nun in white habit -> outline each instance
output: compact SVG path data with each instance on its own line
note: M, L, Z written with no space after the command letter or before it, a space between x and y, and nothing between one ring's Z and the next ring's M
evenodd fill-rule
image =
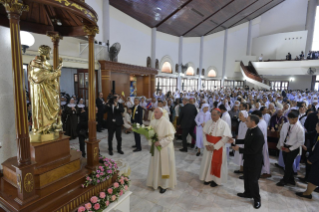
M240 148L244 148L244 141L248 128L246 124L246 120L248 116L248 112L245 110L243 110L239 112L239 118L241 122L240 122L238 130L238 134L235 142ZM243 155L238 152L240 151L235 151L234 158L234 163L241 167L240 168L239 170L235 170L234 173L239 174L243 173Z
M211 119L210 107L209 104L206 103L202 105L201 110L197 115L195 118L196 126L196 146L198 149L196 156L199 156L201 152L201 148L202 150L204 148L203 141L203 128L206 122Z

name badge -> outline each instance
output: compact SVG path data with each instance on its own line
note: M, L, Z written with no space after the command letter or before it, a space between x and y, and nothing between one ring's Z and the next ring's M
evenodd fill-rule
M138 111L136 111L136 114L138 114Z

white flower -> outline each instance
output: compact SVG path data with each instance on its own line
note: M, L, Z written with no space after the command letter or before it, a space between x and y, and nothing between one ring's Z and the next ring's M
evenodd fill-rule
M144 124L142 124L142 128L145 128Z

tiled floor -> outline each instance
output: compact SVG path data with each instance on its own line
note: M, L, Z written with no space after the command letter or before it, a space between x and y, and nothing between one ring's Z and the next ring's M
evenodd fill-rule
M131 177L132 183L130 190L134 193L131 197L131 212L216 212L223 211L227 212L236 211L241 212L256 211L252 206L252 200L243 199L236 196L237 192L243 192L243 183L233 171L238 168L230 159L229 164L229 176L227 185L220 186L213 188L204 185L199 181L198 176L201 160L201 156L196 158L194 150L187 153L182 153L178 151L181 145L181 140L175 141L175 150L178 185L174 190L169 190L164 194L160 194L157 189L156 191L146 186L146 179L150 156L148 143L142 137L143 152L133 153L131 146L135 144L133 134L123 134L123 150L126 154L122 155L115 152L113 156L109 156L107 148L107 130L97 134L100 141L101 154L113 159L118 159L120 158L130 164L132 171ZM313 193L313 200L307 200L297 197L293 192L305 190L306 185L298 182L296 187L277 187L275 184L281 179L283 172L274 166L276 159L271 159L271 166L272 178L264 180L264 179L259 180L260 192L262 199L262 207L257 211L277 212L275 211L286 212L315 212L319 211L319 193ZM78 139L70 141L71 147L78 149ZM116 140L114 137L113 144L116 148Z

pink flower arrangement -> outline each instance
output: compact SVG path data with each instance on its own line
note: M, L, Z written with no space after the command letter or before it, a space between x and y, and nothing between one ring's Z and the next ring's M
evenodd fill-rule
M96 178L99 178L101 176L98 174L97 173Z
M127 192L128 189L128 186L126 185L125 184L124 188Z
M116 196L114 194L111 198L112 201L115 201L116 200Z
M109 206L110 202L108 201L106 201L105 204L107 206Z
M94 204L98 202L98 197L94 196L92 197L91 197L90 201L92 201L90 202Z
M85 203L85 208L88 210L90 210L92 207L91 203L87 203L86 205Z
M85 212L86 210L86 208L82 206L78 208L78 212Z
M122 189L119 194L121 197L123 195L124 191Z
M96 210L100 209L100 204L98 203L94 205L94 209Z
M113 190L114 189L110 188L106 191L110 194L113 194Z
M116 182L113 184L115 188L118 188L119 187L119 183Z
M120 179L122 180L119 181L122 186L124 184L124 180Z
M105 192L100 192L99 198L100 197L102 199L104 199L106 196Z

